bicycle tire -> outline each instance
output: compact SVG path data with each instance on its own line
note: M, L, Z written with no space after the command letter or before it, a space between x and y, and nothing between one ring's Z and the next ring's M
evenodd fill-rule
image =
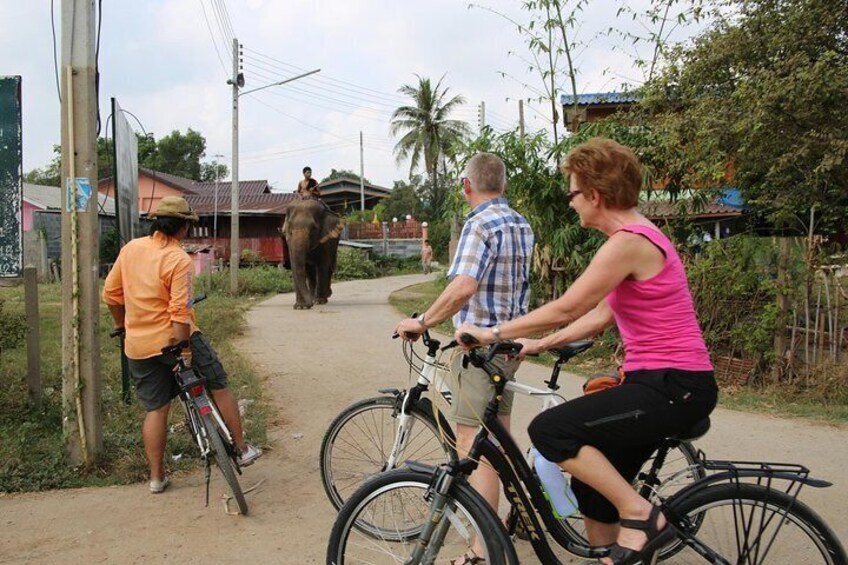
M205 414L201 416L215 461L223 476L236 502L240 514L247 515L248 511L248 506L240 485L237 478L234 463L229 454L219 431L217 423L211 414Z
M680 442L671 449L667 455L665 463L661 468L658 477L661 482L657 488L652 490L649 500L655 504L659 504L686 486L700 480L705 476L705 472L699 460L696 448L690 442ZM583 524L582 517L568 517L558 522L566 538L583 545L588 545ZM682 548L676 539L675 542L664 546L659 557L660 561L670 558ZM643 465L633 484L638 492L641 485L639 475L646 469L650 469L656 454L655 452ZM689 472L683 473L684 469ZM663 473L667 468L668 472Z
M433 478L431 474L402 469L396 469L379 474L367 482L351 495L338 514L329 539L327 553L327 565L344 565L348 562L404 562L418 542L417 537L423 525L429 518L430 503L423 496L427 491ZM473 541L470 532L474 532L484 543L484 555L487 565L518 565L514 547L501 521L480 495L463 480L457 480L452 487L452 498L457 507L446 518L456 529L445 537L448 548L443 547L435 563L446 563L468 551ZM373 506L391 511L390 523L394 526L379 530L395 534L386 538L379 536L377 530L363 531L361 516ZM404 528L405 535L398 535L397 518L410 521ZM394 498L388 502L377 500L383 496ZM402 489L411 489L410 493L397 493ZM375 517L371 514L366 521L373 522ZM463 518L468 522L456 526ZM361 556L377 555L367 559ZM356 543L363 538L366 543Z
M359 401L349 406L336 416L328 428L322 440L319 457L321 478L324 489L332 505L339 510L349 495L371 477L386 470L386 453L391 449L396 428L396 397L380 396ZM422 427L419 432L414 431L417 426L413 424L413 435L402 460L412 459L435 465L447 462L455 455L455 449L442 439L438 425L433 414L413 404L409 412ZM346 453L340 449L341 453L351 460L354 456L361 456L362 468L349 471L341 466L341 458L335 456L340 443L344 440L345 429L353 430L357 425L360 430L373 429L378 437L372 438L370 446L356 445L357 453ZM374 416L373 411L384 412L379 418ZM391 434L382 429L390 423ZM358 423L354 420L364 415L363 423ZM435 453L436 445L440 446L441 453ZM429 433L433 438L421 435Z
M692 529L690 535L720 555L728 562L755 565L766 563L792 563L842 565L848 562L845 551L835 534L816 512L802 502L782 491L756 484L721 483L685 495L678 502L673 498L668 501L669 515L683 517L681 529ZM695 552L683 536L677 536L685 544L674 558L674 564L706 563L708 559ZM688 526L693 517L700 518L696 529ZM798 556L800 552L810 551L813 555ZM719 550L719 543L728 546ZM749 539L753 533L755 540ZM726 515L729 508L730 518Z

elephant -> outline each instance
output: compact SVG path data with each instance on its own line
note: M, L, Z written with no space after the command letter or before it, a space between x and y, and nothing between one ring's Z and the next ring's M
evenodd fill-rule
M287 207L285 221L281 231L287 245L296 295L295 309L309 309L315 304L325 304L331 295L331 279L335 270L339 240L344 224L343 219L329 210L324 203L317 199L308 198L295 200Z

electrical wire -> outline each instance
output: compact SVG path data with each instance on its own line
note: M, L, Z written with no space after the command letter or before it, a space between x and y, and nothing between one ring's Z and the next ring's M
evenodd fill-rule
M229 71L226 66L222 57L210 23L207 15L204 0L199 0L203 13L207 28L210 34L211 39L217 55L222 67L227 74Z
M50 0L50 16L52 36L53 46L53 58L57 93L60 105L62 101L60 84L59 79L58 61L57 50L57 45L55 23L55 17L54 0Z

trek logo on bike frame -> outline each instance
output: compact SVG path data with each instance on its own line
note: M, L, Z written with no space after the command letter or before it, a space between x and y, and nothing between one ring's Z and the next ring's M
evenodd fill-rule
M533 541L537 541L541 539L526 508L516 490L512 484L507 484L505 490L510 503L518 512L524 524L527 533Z

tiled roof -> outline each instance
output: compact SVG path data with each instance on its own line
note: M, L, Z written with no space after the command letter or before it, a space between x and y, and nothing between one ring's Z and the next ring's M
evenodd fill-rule
M197 183L193 180L178 176L149 169L145 167L139 167L139 171L149 177L162 182L188 193L194 193Z
M195 194L202 195L208 194L214 195L216 185L218 185L219 199L221 194L226 194L228 198L232 187L232 181L216 182L195 182L192 186L192 190ZM270 193L270 187L267 180L252 180L250 181L239 181L239 191L241 195Z
M287 206L294 198L295 194L271 193L249 194L239 193L239 211L247 213L258 213L272 215L283 215ZM186 195L186 200L193 209L200 215L214 215L215 207L214 194L205 193L203 194ZM226 194L218 193L218 215L229 215L231 200L229 189Z
M578 95L578 105L618 104L624 104L637 102L639 98L634 92L605 92L603 93L587 93ZM573 105L573 95L569 94L561 94L561 104L564 106Z

